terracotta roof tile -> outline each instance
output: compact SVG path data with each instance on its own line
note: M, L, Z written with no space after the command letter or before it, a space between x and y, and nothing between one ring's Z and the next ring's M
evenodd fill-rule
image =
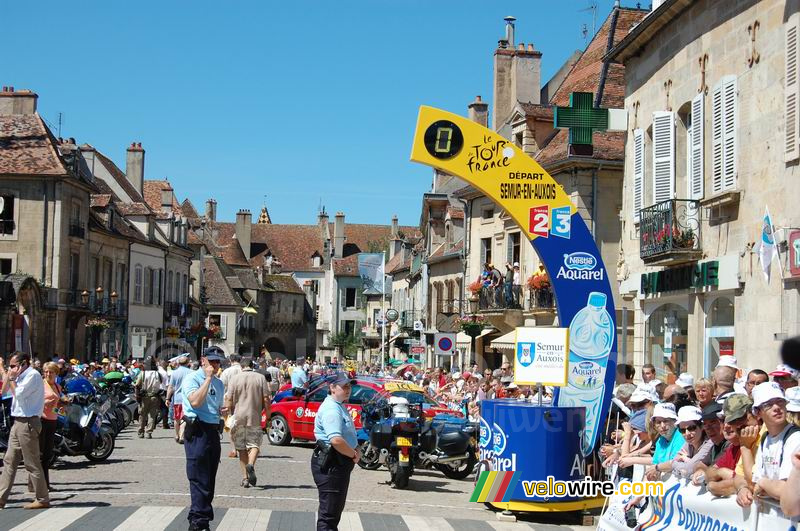
M292 276L286 275L265 275L265 281L267 289L271 291L285 292L299 294L303 294L305 293Z
M550 105L519 102L518 104L522 109L527 117L550 120L553 120L553 109Z
M38 114L29 115L0 115L0 174L37 175L67 175L67 170L57 152L57 144L51 133Z
M115 181L125 192L129 196L133 202L145 203L144 199L138 191L127 178L124 172L121 171L112 160L100 152L95 150L96 159L105 167Z
M599 160L612 161L622 161L624 156L625 132L596 132L593 133L593 144L594 150L591 158ZM568 158L568 129L559 129L551 139L546 143L544 148L535 156L536 160L545 168L549 165Z
M462 208L452 207L454 206L449 206L447 210L447 216L448 214L451 219L464 219L464 211Z
M108 206L112 199L112 194L91 194L90 206L93 208L99 207L100 208L104 208Z
M178 203L173 188L168 180L145 180L143 184L144 200L153 211L160 214L160 219L165 219L169 216L163 216L162 203L162 191L172 191L172 199L171 212L176 215L184 215L181 204ZM195 212L195 217L197 217Z
M151 215L152 213L151 209L145 204L140 202L128 203L121 202L116 205L121 214L126 216L135 215Z
M184 216L191 219L198 218L200 217L195 208L188 198L183 201L181 205L181 210Z
M206 256L204 263L204 278L206 293L209 306L244 306L244 303L239 295L232 290L228 284L223 271L228 269L220 258Z

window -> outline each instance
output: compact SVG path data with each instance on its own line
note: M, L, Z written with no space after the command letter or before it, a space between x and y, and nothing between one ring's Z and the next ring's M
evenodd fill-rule
M482 219L484 222L493 220L494 214L494 208L490 207L491 208L485 208L481 210Z
M292 315L293 317L296 313L297 309L297 302L298 301L294 300L292 302Z
M153 279L153 270L149 267L145 269L144 280L144 291L143 295L145 304L153 304L153 291L152 287Z
M89 284L92 291L98 286L98 282L100 282L100 270L99 261L98 257L92 257L91 261Z
M800 158L800 140L798 136L800 132L800 111L798 107L800 96L800 84L798 62L800 23L800 14L794 12L789 18L785 27L785 79L784 94L785 110L784 114L785 126L785 135L784 158L786 162L792 161Z
M109 260L103 260L103 281L102 286L106 292L106 295L110 295L111 291L113 291L113 263Z
M164 273L163 269L159 269L154 271L155 275L154 280L154 304L158 305L162 305L162 285L163 281Z
M705 335L706 337L705 374L709 375L716 366L721 355L734 355L734 303L730 298L722 296L717 298L710 303L706 311Z
M142 303L143 283L143 270L141 265L137 264L135 267L134 282L134 302L138 303Z
M703 148L704 138L704 102L703 98L704 94L701 92L691 101L691 108L687 122L687 140L686 144L687 150L687 181L688 193L687 197L691 199L702 199L704 194L704 152Z
M356 404L360 405L370 401L374 396L378 392L371 388L356 384L352 386L350 397L348 401L349 404Z
M8 275L13 273L12 268L13 270L13 260L10 258L2 258L0 261L0 274L4 275Z
M167 280L165 298L165 302L169 302L173 300L172 294L173 296L173 272L169 271L167 274ZM177 297L173 299L177 301Z
M120 299L127 299L126 286L126 265L121 263L117 265L117 269L116 290Z
M220 335L219 339L227 339L227 316L220 314L210 314L208 319L209 323L209 328L213 326L218 327L220 331Z
M0 235L10 235L15 233L15 197L11 194L2 194L0 197Z
M653 158L653 204L672 199L675 193L675 113L661 111L653 113L653 134L652 138Z
M80 267L80 257L79 253L70 253L69 276L69 287L74 290L78 288L79 283Z
M356 308L356 288L346 288L345 293L345 301L344 308Z
M351 336L355 334L355 320L343 320L342 323L342 332L346 335Z
M188 292L189 288L188 279L188 275L183 273L182 278L182 297L181 299L184 304L188 304Z
M644 131L641 129L634 129L633 134L633 216L635 222L639 222L640 211L644 206Z
M316 389L308 395L308 401L313 402L320 402L324 401L329 394L329 385L322 385Z
M656 377L667 384L671 383L683 372L687 372L688 314L687 310L677 304L665 304L653 311L647 320L645 342L645 361L651 363L656 367Z
M737 81L735 76L725 76L712 91L712 179L713 193L718 193L735 188L737 167L736 166L736 138L737 118L736 101Z
M520 261L520 234L521 233L517 232L507 234L507 262L513 265L513 263Z
M486 264L492 262L491 238L482 238L480 247L481 251L481 264Z

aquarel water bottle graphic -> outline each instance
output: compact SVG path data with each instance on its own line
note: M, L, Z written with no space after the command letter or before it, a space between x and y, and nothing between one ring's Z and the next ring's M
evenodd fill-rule
M586 407L586 423L581 446L583 456L588 455L593 448L599 421L599 415L605 391L604 381L608 359L612 346L615 332L613 322L606 308L607 296L600 292L590 292L586 306L575 315L569 327L569 363L568 384L566 388L562 388L559 400L559 406Z

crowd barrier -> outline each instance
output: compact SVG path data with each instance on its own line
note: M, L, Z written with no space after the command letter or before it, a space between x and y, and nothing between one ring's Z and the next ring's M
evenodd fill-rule
M749 508L742 508L737 504L735 496L720 498L714 496L707 491L705 486L699 487L693 485L689 480L670 477L664 484L664 495L650 498L646 508L638 513L636 529L642 531L678 530L676 529L703 531L796 531L800 517L788 518L782 512L778 503L769 499L756 499ZM623 507L632 497L616 495L608 499L608 504L598 524L598 530L629 531Z

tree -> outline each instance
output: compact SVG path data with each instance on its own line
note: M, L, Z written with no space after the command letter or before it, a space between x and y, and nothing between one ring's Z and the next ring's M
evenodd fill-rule
M340 332L332 335L330 339L330 344L338 349L342 358L349 359L354 358L361 343L361 335L360 331L353 334L348 334L344 332Z

